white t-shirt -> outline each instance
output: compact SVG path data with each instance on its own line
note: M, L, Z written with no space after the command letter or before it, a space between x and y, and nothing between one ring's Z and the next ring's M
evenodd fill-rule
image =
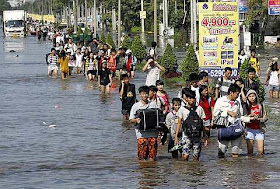
M146 71L147 73L146 84L147 86L156 85L156 81L159 80L160 76L160 72L161 70L156 66L152 68L149 64L148 67Z
M199 87L196 87L196 88L192 86L191 85L191 90L195 92L196 96L196 106L200 105L199 104L200 96L199 90Z
M269 85L271 85L278 86L279 84L278 71L271 71L270 74Z
M189 115L190 111L186 108L183 106L181 106L178 112L178 117L182 119L183 121L186 120ZM204 119L206 117L203 109L201 106L197 106L196 111L198 115L201 119Z
M76 54L76 63L75 67L82 67L82 64L83 56L81 53L80 55Z

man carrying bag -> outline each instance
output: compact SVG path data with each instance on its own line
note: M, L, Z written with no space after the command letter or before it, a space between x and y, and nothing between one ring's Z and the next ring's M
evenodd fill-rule
M241 121L248 123L256 118L250 117L241 116L240 109L240 105L238 101L236 101L242 88L235 84L231 84L228 90L228 95L220 98L216 101L214 108L214 118L213 120L214 124L218 129L218 154L219 158L224 158L228 147L231 142L232 150L232 157L238 157L242 143L242 136L244 128Z

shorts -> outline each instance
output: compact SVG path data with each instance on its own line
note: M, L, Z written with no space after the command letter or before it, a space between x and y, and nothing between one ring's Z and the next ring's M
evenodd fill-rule
M192 149L193 151L193 156L200 157L201 150L202 146L202 144L201 140L195 141L191 141L187 136L183 136L182 140L183 148L183 155L187 155L189 156L191 152Z
M279 91L279 86L275 85L270 85L269 83L268 88L268 90L271 91Z
M87 72L87 76L88 74L95 75L96 75L97 71L95 70L88 70Z
M121 111L123 115L130 115L131 108L122 108L122 111Z
M106 81L102 80L100 81L100 85L106 86L111 82L109 81L108 81L104 80Z
M48 67L48 71L51 71L58 70L58 67L55 65L49 65Z
M149 158L147 157L154 159L154 160L156 159L157 151L157 138L155 137L151 137L149 138L142 138L138 139L138 160L146 160Z
M240 152L242 144L242 137L240 137L234 140L228 141L223 140L221 141L218 140L218 153L220 153L224 155L226 152L229 146L229 144L231 144L231 148L232 154L240 154Z
M264 138L264 133L260 130L262 129L253 129L247 128L247 131L245 139L248 140L264 140L265 136Z

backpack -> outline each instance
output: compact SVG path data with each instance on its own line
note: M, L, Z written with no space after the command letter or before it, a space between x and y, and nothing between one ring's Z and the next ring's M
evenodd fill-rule
M186 107L184 107L190 111L188 116L186 120L185 119L182 126L183 130L183 131L187 137L191 140L193 140L197 141L201 140L201 133L203 130L203 121L198 115L196 111L197 107L198 106L192 107L190 108Z
M157 108L150 108L146 109L141 109L136 112L137 116L137 117L141 119L141 121L137 126L140 131L155 130L158 128L159 128L159 124L160 120L159 121L160 114L160 110Z

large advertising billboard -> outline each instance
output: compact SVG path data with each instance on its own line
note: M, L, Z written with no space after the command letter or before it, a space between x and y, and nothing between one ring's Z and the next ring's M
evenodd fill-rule
M200 69L208 72L211 77L221 77L223 73L225 67L231 67L233 70L233 77L238 77L238 59L239 37L239 13L238 2L202 2L198 4L199 9L199 63Z

